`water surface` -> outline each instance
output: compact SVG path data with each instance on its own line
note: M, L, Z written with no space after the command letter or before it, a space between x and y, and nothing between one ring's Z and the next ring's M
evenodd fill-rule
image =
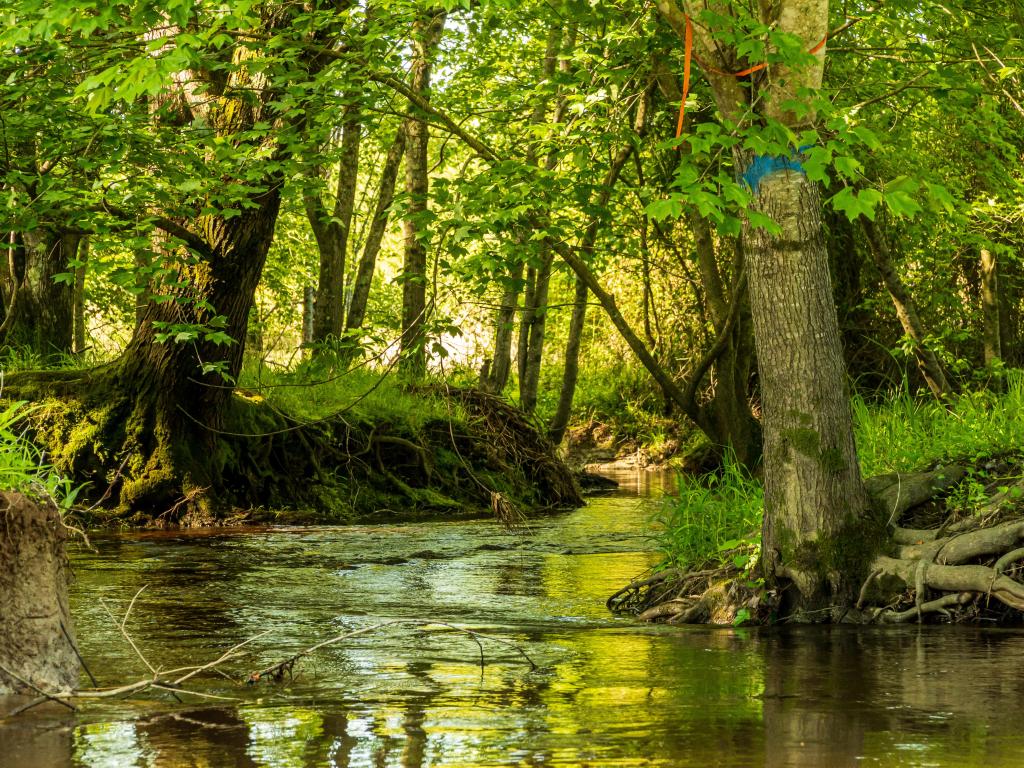
M654 562L648 522L657 486L648 475L628 473L620 493L593 499L585 509L532 523L527 530L510 534L491 522L111 535L94 538L96 553L75 547L74 613L82 650L102 686L142 679L147 671L118 633L102 604L120 613L140 586L146 585L126 625L149 660L165 668L211 660L229 646L269 629L251 658L225 667L231 678L204 679L195 690L240 699L235 703L161 696L92 705L73 716L37 711L0 727L0 767L243 766L285 768L313 766L986 766L1023 766L1024 632L933 628L745 630L642 626L606 613L606 596ZM240 685L246 674L327 637L392 619L426 619L455 623L518 644L539 666L533 671L511 648L486 642L483 671L476 643L450 632L396 627L327 648L297 665L295 678L280 684Z

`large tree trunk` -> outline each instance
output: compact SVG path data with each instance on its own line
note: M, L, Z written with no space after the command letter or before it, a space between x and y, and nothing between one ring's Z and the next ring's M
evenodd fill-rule
M812 610L850 601L855 573L848 572L842 560L844 538L867 506L853 438L852 420L837 321L821 228L821 202L816 188L802 172L780 171L763 178L756 193L755 209L771 217L781 229L777 235L749 227L747 234L751 305L763 402L765 504L762 551L765 572L769 579L792 580L799 594L789 594L791 609Z
M18 284L3 324L5 331L4 341L7 345L25 347L42 356L66 354L73 352L73 285L67 281L55 282L55 276L68 272L78 250L80 236L53 230L43 229L23 234L22 239L23 261L15 265Z
M339 340L344 329L345 313L345 276L347 255L357 187L362 126L358 106L350 106L346 110L342 128L341 155L338 167L338 177L333 208L329 211L316 190L305 190L303 196L304 207L319 249L320 259L313 325L313 342L322 344L330 339Z
M744 232L750 287L750 301L762 393L764 441L765 508L762 541L762 565L768 584L780 587L783 615L812 611L852 602L855 581L874 553L862 551L867 532L861 529L867 504L858 466L837 320L821 227L821 202L817 189L789 157L778 164L737 151L738 166L750 171L758 160L767 171L751 181L754 210L771 218L780 228L777 234L747 225ZM760 6L762 23L803 40L806 50L817 49L814 57L795 68L773 63L769 75L749 90L727 73L738 56L719 45L712 30L697 23L692 29L697 50L718 69L708 74L719 112L739 123L753 115L779 122L797 134L816 118L807 96L820 88L824 65L824 42L828 29L828 0L783 0ZM689 16L699 19L704 11L698 2L686 2L686 13L672 0L656 0L660 12L679 34L686 34ZM714 0L710 10L729 14L729 6Z
M206 498L218 496L219 472L226 457L211 453L232 395L232 387L226 385L240 374L249 315L272 238L280 201L279 184L270 183L266 192L251 197L252 206L230 220L217 216L201 217L194 228L210 248L204 259L179 268L174 292L164 287L147 306L141 325L119 361L108 371L113 388L129 391L133 406L124 427L126 447L141 458L129 463L120 495L121 507L159 509L177 503L181 498L194 499L203 512ZM217 326L234 341L225 345L201 336L189 343L160 340L160 334L177 326ZM175 300L159 300L171 294Z
M79 663L75 652L67 592L69 573L64 546L65 532L58 510L51 505L37 503L19 494L0 494L0 695L18 693L36 696L38 688L50 693L66 692L77 687Z
M402 331L400 347L400 371L412 378L420 377L426 373L426 325L427 247L430 229L424 220L428 207L429 179L428 161L429 127L425 120L413 113L406 121L407 148L406 153L406 188L409 198L404 225L404 261L402 271ZM414 55L411 74L411 88L418 96L428 98L433 56L442 34L446 16L445 12L438 12L414 24Z

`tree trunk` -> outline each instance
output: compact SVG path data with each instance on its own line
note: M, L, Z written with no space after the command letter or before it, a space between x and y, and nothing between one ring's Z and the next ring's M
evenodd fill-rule
M26 681L50 693L65 692L77 686L79 664L73 643L73 629L69 611L67 590L70 573L64 547L65 531L56 507L37 503L19 494L0 494L0 640L0 696L17 692L35 696L36 692Z
M267 191L251 197L252 206L230 219L212 215L199 218L194 229L209 246L204 258L179 267L176 279L158 289L158 295L147 306L140 326L121 358L107 374L112 389L128 392L132 410L124 425L126 448L141 459L128 465L120 495L122 508L163 509L184 499L195 500L199 512L208 512L206 501L219 495L219 472L227 457L212 452L232 395L231 385L241 371L249 314L272 238L280 202L280 182L268 180ZM234 340L223 345L202 335L185 344L173 340L174 327L216 327ZM170 330L172 339L160 342L161 327Z
M934 352L927 344L927 332L919 318L915 303L895 269L887 241L883 233L879 232L872 221L862 217L861 222L868 241L869 250L886 286L895 307L897 316L905 333L912 341L914 354L919 368L929 388L935 397L941 399L949 395L952 390L945 376L942 366Z
M345 276L347 255L358 179L361 136L361 122L358 107L352 105L346 109L342 127L341 156L338 167L338 178L333 209L329 211L316 190L306 190L303 194L304 207L318 246L320 258L313 327L313 342L317 344L340 339L344 328L345 314Z
M990 249L980 249L981 294L983 325L984 364L991 371L995 371L1002 362L1002 348L1000 328L999 289L998 267L995 256Z
M353 350L358 349L359 339L353 338L363 324L377 259L386 230L399 169L406 145L406 132L403 126L398 129L394 140L387 153L378 188L374 213L353 284L352 295L346 320L346 348Z
M87 237L83 237L80 243L77 257L78 265L74 271L73 305L74 345L73 350L76 355L84 355L86 348L87 330L85 312L85 289L86 271L89 253L89 241Z
M520 290L519 284L522 280L523 266L520 262L508 275L508 282L504 290L495 323L495 337L493 357L486 380L482 384L484 388L496 394L501 394L507 385L511 371L512 344Z
M556 411L549 426L548 436L555 445L560 445L570 419L573 401L579 373L579 356L585 324L589 290L584 280L577 276L575 282L575 298L570 323L566 348L562 387Z
M821 228L821 202L816 188L802 172L778 171L761 179L756 195L755 209L771 218L782 230L776 236L748 226L746 233L751 305L763 403L765 508L762 554L765 575L785 588L789 580L796 586L798 595L787 589L787 610L810 611L849 601L858 571L850 572L842 561L847 535L867 506L853 438L852 421L837 322Z
M528 414L533 413L536 407L546 330L546 325L553 253L544 258L541 268L537 271L533 294L533 304L528 327L528 340L520 387L520 407Z
M18 282L16 294L3 325L5 332L4 341L6 345L25 347L42 356L69 354L73 351L73 284L67 281L55 282L55 276L69 272L71 262L75 259L80 240L79 236L52 230L39 230L22 235L24 260L22 273L14 275Z
M526 277L524 289L523 309L520 316L517 343L517 372L520 389L520 397L522 392L522 382L526 376L530 331L535 310L535 291L537 275L537 270L532 266L528 266L526 270Z
M424 218L428 210L429 179L428 166L429 124L413 112L406 122L407 147L406 152L406 188L409 198L404 225L404 261L402 271L402 328L399 370L410 378L421 378L426 373L426 323L427 247L430 230ZM437 12L414 24L414 55L411 71L411 89L420 96L428 99L433 56L442 34L446 16L445 12Z

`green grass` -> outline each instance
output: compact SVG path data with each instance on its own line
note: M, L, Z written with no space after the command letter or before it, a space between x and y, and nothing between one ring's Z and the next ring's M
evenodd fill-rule
M658 529L657 540L664 557L663 567L695 567L710 561L719 562L727 553L744 543L759 540L763 505L763 492L761 483L736 461L730 452L719 471L695 477L680 474L677 494L666 497L655 519Z
M864 477L896 471L905 472L922 469L938 461L965 458L974 461L1024 448L1024 371L1013 371L1007 374L1005 394L983 391L963 393L944 404L924 396L917 398L902 390L879 402L870 402L859 396L853 397L852 406L859 459ZM764 499L760 482L730 460L718 471L699 477L680 475L678 494L666 497L655 518L658 545L664 559L662 566L694 567L723 562L725 552L746 541L757 550ZM969 481L964 486L963 507L971 507L983 483Z
M312 361L301 365L296 370L279 372L247 366L239 380L239 389L261 398L280 411L297 419L314 420L350 414L354 417L362 416L377 422L404 423L415 429L431 421L465 418L457 403L429 393L424 386L413 390L404 385L393 370L358 367L353 369L337 368L325 362Z
M0 414L0 491L21 493L39 500L51 501L66 509L71 509L78 491L49 464L39 449L27 438L25 431L27 418L34 409L22 401L11 402Z
M865 477L895 471L914 471L941 459L969 458L976 459L1022 449L1024 445L1024 371L1009 371L1006 378L1005 394L982 391L964 393L944 405L930 398L917 400L904 391L876 404L869 404L863 398L855 397L852 404L860 464Z

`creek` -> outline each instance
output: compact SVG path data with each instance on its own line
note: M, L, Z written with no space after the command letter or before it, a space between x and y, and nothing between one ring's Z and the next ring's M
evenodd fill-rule
M396 618L442 620L516 643L539 665L534 671L509 647L484 641L484 668L475 642L450 631L394 626L329 647L298 663L292 679L246 686L225 678L205 679L196 690L242 700L232 704L183 695L92 704L74 716L40 708L0 727L0 766L7 768L108 768L425 766L944 766L997 768L1024 765L1024 631L943 627L727 629L650 626L606 613L606 596L657 561L648 534L661 483L656 476L619 473L620 491L592 499L579 511L531 521L527 530L510 533L491 521L346 527L153 532L96 535L93 552L73 544L73 610L81 650L102 686L144 678L146 670L121 637L102 604L119 613L144 584L126 627L145 655L164 668L209 661L234 644L269 629L254 645L254 659L224 667L237 678L333 635Z

